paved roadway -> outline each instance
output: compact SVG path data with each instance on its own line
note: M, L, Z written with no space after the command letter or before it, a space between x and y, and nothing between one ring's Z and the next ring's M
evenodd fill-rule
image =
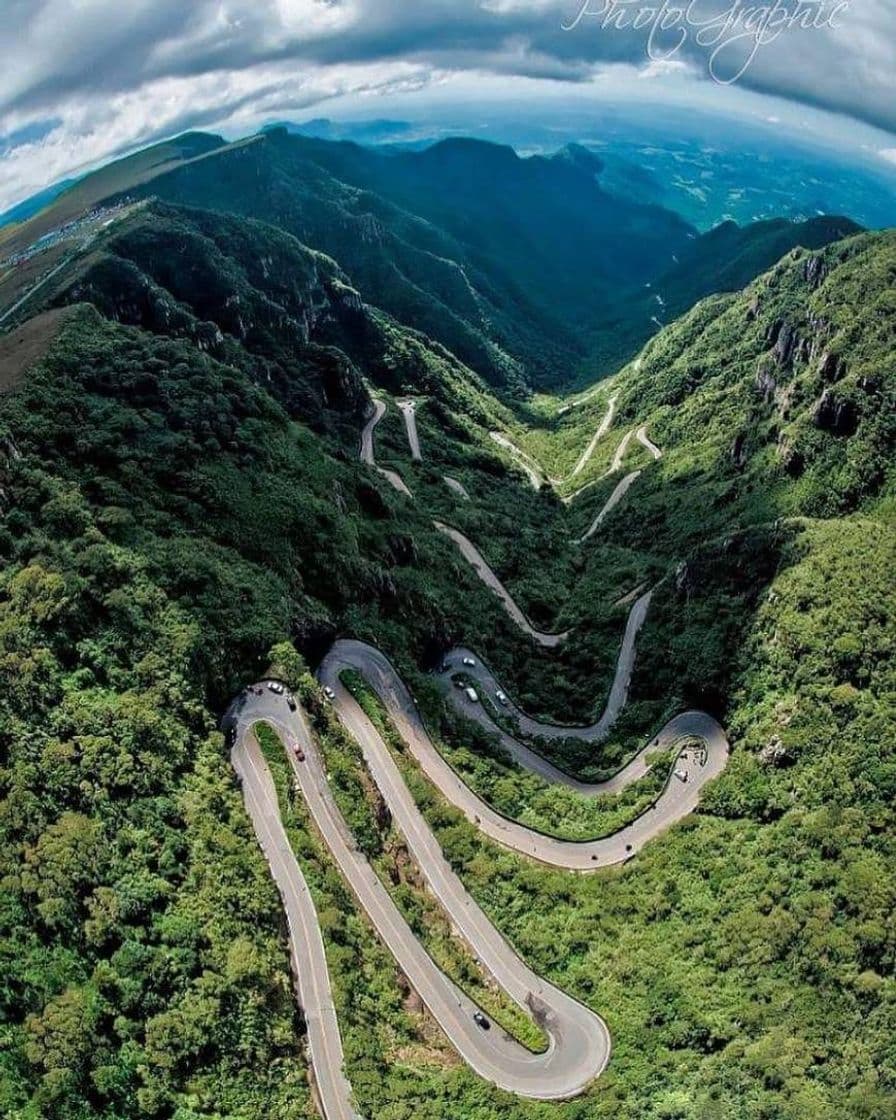
M617 394L609 399L606 412L594 436L583 452L567 480L575 477L581 473L592 456L598 443L608 431L613 421L617 399Z
M490 438L513 457L529 479L530 483L536 491L540 490L545 480L541 469L532 457L518 447L507 437L496 431L489 431Z
M581 545L594 535L610 512L618 505L643 472L639 469L624 476L616 486L603 507L594 519L586 532L573 543ZM624 437L616 451L610 466L603 478L607 477L620 469L633 437L647 449L656 461L662 458L662 452L648 437L645 425L636 430L629 431ZM596 483L592 482L581 488L568 498L568 502Z
M23 306L35 293L46 285L60 272L74 260L78 252L87 247L87 242L78 249L69 255L38 281L21 297L0 316L0 325L4 322Z
M581 545L591 538L597 531L610 512L618 505L641 474L641 470L636 470L623 477L614 489L605 504L594 519L585 534L575 540L574 543Z
M336 690L340 671L349 667L360 672L380 696L396 728L416 761L438 790L485 834L503 846L555 867L586 872L628 860L646 844L696 808L703 785L721 772L728 759L728 742L720 725L705 712L689 711L672 718L651 743L651 749L667 749L683 743L674 768L684 776L684 781L672 774L652 808L613 835L590 841L566 841L543 835L503 816L477 796L462 780L440 754L427 733L419 713L403 682L381 652L362 642L348 639L337 641L319 669L320 681ZM365 738L380 737L356 704L357 712L348 726L353 735L365 723ZM700 752L685 745L691 738L703 741ZM337 691L337 711L343 716L343 696ZM636 780L636 767L628 775L628 781Z
M373 412L362 430L360 444L360 455L361 461L375 468L396 490L409 497L413 495L401 477L396 472L378 466L375 459L373 437L374 431L386 413L386 406L384 402L374 397L373 402L374 408Z
M439 521L433 521L435 527L453 540L466 560L470 563L479 577L495 594L501 601L507 613L522 630L540 645L546 648L554 648L567 638L570 631L557 634L544 632L534 628L526 616L496 574L469 539L459 531Z
M320 678L334 690L336 711L360 744L370 770L427 883L483 967L512 998L541 1024L550 1042L544 1053L533 1054L494 1024L486 1032L474 1022L475 1004L434 964L404 920L378 876L358 849L330 791L322 761L301 714L290 712L285 701L268 692L244 695L231 709L228 726L235 727L234 761L242 778L247 807L290 915L290 941L302 999L308 1018L315 1075L326 1120L354 1117L348 1086L342 1071L343 1057L336 1018L319 1014L307 1008L333 1008L324 960L308 953L308 946L320 940L319 926L310 931L297 909L303 902L306 915L314 915L305 885L282 831L275 792L253 740L252 725L262 719L274 725L288 747L297 742L306 755L303 763L287 752L314 823L351 889L379 936L458 1052L477 1074L506 1090L535 1099L562 1099L580 1094L603 1070L610 1055L610 1038L603 1019L531 971L508 944L468 893L445 859L436 840L416 806L386 745L338 678L339 662L330 658Z
M416 420L416 401L412 399L404 399L395 401L403 416L412 458L415 461L422 461L422 457Z
M448 487L460 497L464 500L470 501L470 495L464 486L457 480L447 475L443 475L443 479Z
M609 695L603 712L595 722L584 727L541 722L527 715L512 700L489 668L475 652L465 647L456 647L445 658L446 669L434 676L446 700L465 718L475 721L488 732L499 737L502 749L518 764L549 782L566 786L585 796L616 793L648 772L649 768L646 755L657 748L652 742L647 744L627 765L609 780L595 783L582 782L568 775L520 740L572 738L597 745L607 737L626 704L635 659L637 636L645 621L652 594L649 590L637 600L629 613ZM463 690L454 685L452 677L459 672L470 678L480 698L485 697L503 713L516 731L513 736L496 723L483 703L470 701ZM499 705L495 695L500 689L507 697L506 706ZM476 661L472 667L463 664L464 657Z
M442 795L492 840L551 866L584 872L629 860L646 843L694 810L703 785L725 767L729 747L722 728L705 712L685 712L667 723L658 736L609 781L592 785L578 783L492 723L479 704L464 711L496 730L509 753L522 765L588 795L618 791L647 772L647 751L680 745L674 767L661 794L646 812L611 836L587 842L564 841L538 833L500 815L468 788L438 752L404 683L381 651L354 639L337 641L319 669L320 682L331 691L335 712L359 744L371 774L428 885L487 973L544 1028L550 1042L544 1054L533 1054L495 1027L486 1032L474 1023L475 1004L433 963L408 927L379 878L358 849L330 791L324 766L301 709L291 713L286 701L265 688L245 691L229 709L223 725L232 737L232 762L241 780L247 809L284 903L299 999L308 1023L308 1040L317 1091L326 1120L356 1120L315 908L281 822L275 788L252 729L262 719L277 729L316 828L373 926L458 1053L482 1077L507 1090L536 1099L560 1099L580 1094L603 1071L610 1057L610 1034L601 1018L532 972L490 922L449 866L380 734L339 679L343 669L357 669L377 692L411 755ZM533 737L570 736L597 742L607 733L626 702L638 634L650 602L650 592L638 598L630 612L607 707L597 723L582 729L539 723L511 704L507 708L521 735ZM436 521L437 528L451 536L520 626L544 646L554 646L566 636L535 631L473 545L461 534ZM361 459L374 467L373 433L386 409L378 400L361 436ZM483 692L497 692L497 681L480 662L469 671ZM636 435L658 457L643 428ZM305 754L302 762L294 755L297 745ZM473 655L458 649L451 658Z
M231 761L241 781L245 805L281 896L288 923L291 962L299 1001L307 1026L307 1035L316 1091L326 1120L357 1120L358 1115L352 1104L350 1087L343 1070L344 1057L318 918L308 887L282 825L272 776L252 730L252 723L261 718L275 724L287 743L310 740L302 714L290 713L284 700L265 689L261 697L246 694L233 704L224 721L225 730L237 733L231 752ZM294 725L288 731L282 724L285 714Z
M257 721L266 719L280 734L311 817L363 910L457 1051L480 1076L509 1091L539 1099L558 1099L578 1095L604 1070L612 1044L604 1020L532 972L496 930L449 867L436 840L416 806L384 741L339 679L344 668L360 671L379 695L412 756L444 796L491 839L522 854L560 868L590 871L629 859L647 842L695 809L702 786L723 769L729 750L722 728L705 713L687 712L671 720L650 745L663 748L693 737L703 740L701 751L689 746L679 753L673 774L653 807L611 837L585 842L562 841L542 835L501 816L468 788L437 751L405 686L383 654L362 642L342 639L335 644L318 672L322 684L332 689L336 714L359 743L372 776L427 883L484 968L518 1005L529 1010L547 1033L549 1047L535 1056L495 1027L485 1032L474 1021L475 1004L434 965L402 918L381 881L359 851L330 791L324 767L301 710L290 712L285 700L266 690L241 694L225 718L225 730L233 729L232 761L242 780L247 809L282 896L289 923L291 955L300 1000L308 1022L309 1044L317 1089L326 1120L354 1120L356 1115L343 1069L343 1053L315 911L306 884L283 831L274 786L251 729ZM644 773L643 752L603 788L605 793L620 788ZM291 750L298 744L306 755L301 763ZM528 722L543 734L557 728ZM579 735L597 735L595 729L576 729ZM630 616L629 627L636 629L638 618ZM529 718L514 708L522 724Z

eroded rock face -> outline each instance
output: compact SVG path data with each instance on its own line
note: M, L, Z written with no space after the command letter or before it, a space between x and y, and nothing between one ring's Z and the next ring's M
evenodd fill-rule
M782 433L778 441L777 450L778 456L788 474L792 477L798 477L803 471L805 467L805 459L801 450L794 445L788 436Z
M804 278L811 289L815 290L822 284L827 275L827 266L821 256L811 256L805 261L803 273Z
M764 359L760 359L757 369L755 380L757 388L766 404L770 403L774 396L777 386L777 382L771 370Z
M833 383L842 379L846 372L847 368L844 359L828 350L825 350L820 356L818 369L819 375L827 382Z
M832 389L825 389L820 399L816 402L813 412L813 421L816 427L838 436L848 436L854 433L858 424L857 411L853 402L847 399L839 398Z
M731 462L736 469L741 470L745 466L747 459L747 453L746 449L747 439L746 433L740 432L736 437L730 451Z

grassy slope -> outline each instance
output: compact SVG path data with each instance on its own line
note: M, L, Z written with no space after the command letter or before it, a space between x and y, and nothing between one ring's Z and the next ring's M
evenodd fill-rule
M112 162L76 181L35 214L22 222L0 230L0 252L4 255L23 249L51 230L76 218L111 195L131 190L186 161L198 159L226 145L221 137L200 133L186 133L180 136Z

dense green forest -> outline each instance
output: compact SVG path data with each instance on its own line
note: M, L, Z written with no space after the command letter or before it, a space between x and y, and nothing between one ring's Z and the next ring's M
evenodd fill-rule
M2 857L0 1043L0 1114L19 1120L290 1118L314 1114L277 895L244 813L216 720L234 691L266 670L274 644L288 642L313 667L339 633L378 643L410 683L447 754L501 810L570 835L594 834L638 812L650 780L610 804L585 808L493 758L493 746L444 713L426 671L459 639L481 651L526 709L567 719L590 719L603 706L628 608L618 600L645 581L657 587L639 646L630 704L609 742L597 752L573 741L553 747L557 760L587 778L613 768L673 711L700 705L723 720L735 750L697 813L621 869L584 878L541 869L481 841L403 758L405 774L467 886L531 965L607 1018L616 1048L607 1074L578 1101L530 1104L488 1087L457 1061L356 908L279 773L287 825L319 906L352 1083L363 1115L379 1119L778 1120L894 1117L895 714L893 477L896 238L871 234L788 255L738 294L709 297L659 335L613 381L619 416L580 481L598 480L624 430L644 422L665 453L658 464L632 449L643 476L587 546L573 544L614 486L606 479L567 506L549 485L536 494L487 436L506 429L538 455L557 436L557 472L567 473L605 410L606 394L533 433L534 405L494 396L473 350L459 357L409 322L330 243L296 241L298 226L151 202L112 229L46 301L71 308L49 345L0 402L0 768ZM434 918L377 806L364 767L304 674L300 677L351 826L397 892L446 965L474 987L483 980ZM448 520L476 541L536 625L574 631L556 655L534 650L431 520ZM400 472L414 493L408 500L358 460L358 437L373 390L390 406L376 438L377 461ZM417 396L424 462L412 465L394 395ZM445 473L464 482L469 503L446 487Z

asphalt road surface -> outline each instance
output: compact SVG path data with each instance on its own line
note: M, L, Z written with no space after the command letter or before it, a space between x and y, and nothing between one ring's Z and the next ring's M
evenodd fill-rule
M510 440L500 432L492 431L489 434L491 439L502 448L508 452L526 474L531 484L536 491L540 490L544 481L544 477L540 467L528 454L519 448Z
M467 501L471 500L468 492L464 486L457 480L444 474L443 478L447 486L462 499Z
M447 863L436 840L416 806L386 745L338 678L340 662L330 659L321 677L335 692L334 707L362 748L367 764L427 883L484 968L507 993L542 1025L550 1043L543 1053L533 1054L495 1025L484 1031L473 1019L478 1008L434 963L415 937L372 867L358 850L330 791L322 761L300 712L290 712L285 700L264 689L261 696L246 693L232 708L227 721L235 729L234 763L242 776L247 807L290 917L290 939L303 1007L332 1008L325 961L307 950L321 938L315 919L313 932L303 920L297 904L307 901L305 915L314 914L304 882L283 834L275 792L253 739L252 725L260 719L269 722L280 734L314 823L353 893L383 941L458 1053L480 1076L509 1091L536 1099L562 1099L580 1094L603 1070L610 1055L610 1038L603 1019L528 969L474 901ZM311 1048L316 1083L327 1120L355 1116L343 1071L343 1056L336 1018L311 1012L308 1024L316 1026ZM292 749L295 743L305 752L300 762Z
M378 466L375 459L374 448L374 431L386 413L386 406L384 402L378 399L373 399L374 411L366 423L361 433L360 448L360 455L361 461L375 468L381 475L387 479L394 488L408 497L412 496L411 492L401 477L396 472Z
M494 593L501 601L507 613L519 627L523 631L540 645L546 648L556 647L568 637L569 631L558 634L543 632L533 627L510 593L473 544L464 534L439 521L434 521L435 527L453 540L466 560L470 563L479 577Z
M552 866L587 872L628 860L648 842L695 809L703 786L723 770L728 758L728 742L720 725L706 713L690 710L670 720L648 746L654 750L665 750L682 743L673 769L682 775L681 779L673 772L653 806L615 834L592 841L568 841L546 836L500 815L468 788L435 747L407 689L385 656L377 649L357 640L338 640L318 670L321 681L336 690L339 672L349 667L360 672L379 695L399 733L423 771L442 794L485 834L504 846ZM366 740L379 735L358 707L354 704L353 721L346 724L353 735L364 722ZM337 691L337 711L343 716L343 695ZM689 746L691 740L700 740L699 751ZM630 773L626 781L636 780L637 766Z
M285 699L264 688L243 693L230 708L223 725L233 735L232 760L242 782L246 807L283 899L299 999L305 1013L316 1089L327 1120L353 1120L357 1116L343 1069L344 1060L316 912L281 823L275 789L251 728L264 719L279 732L313 821L364 912L458 1053L480 1076L511 1092L538 1099L559 1099L579 1095L606 1068L612 1044L604 1020L532 972L497 931L450 868L379 733L339 679L343 669L357 669L376 691L413 757L442 794L485 834L502 845L553 866L587 872L627 860L649 841L695 809L702 786L723 769L729 750L722 728L705 713L687 712L671 720L649 746L659 748L688 740L664 789L652 807L614 835L590 842L563 841L543 835L500 816L463 783L434 747L410 693L382 653L361 641L341 640L335 644L318 671L322 684L332 689L334 709L361 747L368 768L429 887L484 968L514 1001L530 1012L549 1037L545 1053L533 1054L495 1027L485 1032L473 1019L477 1007L431 960L406 924L379 878L359 851L330 791L322 761L301 710L291 712ZM604 787L606 793L636 779L643 772L638 757ZM305 753L301 762L295 754L296 745ZM580 734L596 735L594 729L579 729Z
M616 486L606 502L582 537L576 539L575 544L583 544L595 534L607 516L620 503L636 480L640 477L642 470L636 470L624 476ZM620 469L633 437L637 439L651 454L656 461L662 458L662 451L648 438L645 425L636 430L632 430L626 434L616 451L610 466L603 478L607 477ZM591 483L579 490L568 499L569 502L595 483Z
M437 841L415 803L384 740L339 678L344 669L358 670L378 694L410 754L445 799L457 807L480 831L503 846L555 867L585 872L627 861L649 841L695 810L702 787L726 766L729 749L723 729L706 713L691 711L675 717L632 760L606 783L579 783L495 724L481 705L468 703L462 710L501 736L502 744L519 764L588 796L619 791L648 771L648 752L678 746L676 760L662 792L644 813L612 835L584 842L558 840L503 817L468 788L437 750L404 683L381 651L357 640L338 640L320 666L319 680L329 691L337 715L361 747L367 767L428 886L481 965L518 1005L530 1012L549 1038L547 1050L535 1055L496 1027L484 1031L473 1018L478 1008L431 960L404 920L379 877L360 852L330 790L325 769L301 708L292 712L286 700L263 685L243 691L223 720L248 812L282 898L288 921L291 957L298 997L305 1015L316 1091L327 1120L358 1120L344 1068L344 1057L315 907L281 822L275 787L252 728L266 720L278 732L312 820L363 911L456 1050L477 1074L506 1090L535 1099L562 1099L580 1094L605 1069L612 1042L603 1019L531 971L484 914L447 863ZM606 709L593 725L577 728L538 722L508 701L506 711L523 738L574 737L597 743L606 735L626 702L638 635L651 600L649 591L636 600L630 612ZM567 636L536 631L470 541L459 532L436 522L454 541L520 627L542 645L552 648ZM450 655L452 663L471 656L477 664L462 667L485 696L499 691L495 678L474 654L460 648ZM361 435L360 458L376 468L372 435L386 408L377 400ZM613 461L620 464L633 434L658 458L660 454L641 429L624 437ZM439 678L452 703L459 704L447 670ZM401 492L410 493L398 475L381 470Z
M422 461L422 457L416 421L416 403L413 399L396 400L397 405L403 416L412 458L415 461Z
M616 486L605 504L599 512L583 536L576 539L575 544L582 544L589 540L597 531L610 512L620 503L636 480L640 477L641 471L637 470L626 475Z
M598 443L608 431L612 423L615 412L617 397L615 395L609 399L606 412L594 436L581 455L569 477L570 479L580 474L592 456Z
M355 1120L359 1116L352 1104L350 1087L343 1070L344 1062L342 1043L333 1001L320 927L314 904L282 824L273 780L251 727L255 721L263 719L275 724L287 744L310 739L301 713L291 713L282 697L276 697L265 688L261 696L244 696L234 703L224 721L225 729L236 732L230 758L242 785L245 804L261 847L267 859L282 900L288 923L291 961L299 1002L305 1019L316 1092L327 1120ZM291 716L292 729L283 727L283 714Z
M475 721L488 732L499 737L502 749L519 765L552 783L564 785L587 797L618 792L650 770L646 755L656 749L650 742L618 773L606 781L595 783L581 782L559 769L520 740L572 738L597 745L608 736L626 703L635 659L637 636L646 618L652 594L649 590L637 600L629 613L609 695L603 712L594 723L583 727L541 722L529 716L514 704L488 667L475 652L465 647L455 647L445 659L446 668L435 676L445 699L465 718ZM496 723L482 701L486 698L500 710L516 731L516 735L509 734ZM454 686L453 678L458 672L471 680L480 700L472 703L463 690ZM507 702L502 706L496 698L499 691L504 693ZM463 665L464 659L474 660L474 666Z

